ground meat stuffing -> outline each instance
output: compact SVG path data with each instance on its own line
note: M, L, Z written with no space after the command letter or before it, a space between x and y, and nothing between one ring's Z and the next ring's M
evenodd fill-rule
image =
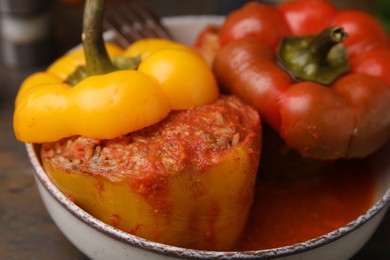
M211 166L220 163L224 155L241 142L253 143L260 130L260 124L257 112L234 96L224 96L213 103L187 110L173 112L165 119L159 123L124 136L108 140L101 140L78 136L67 138L57 142L43 144L42 149L42 159L56 168L66 171L74 171L105 176L113 180L118 180L129 173L135 177L146 172L164 172L168 174L173 174L189 167L201 173Z

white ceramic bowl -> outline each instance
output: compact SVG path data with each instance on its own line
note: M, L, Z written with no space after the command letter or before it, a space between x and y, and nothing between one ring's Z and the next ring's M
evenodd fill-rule
M153 242L137 237L119 230L102 222L88 214L73 203L54 186L42 168L37 150L38 146L27 144L27 151L33 167L38 188L43 201L50 215L59 228L72 243L90 258L95 259L135 259L139 260L188 258L203 259L314 259L347 259L354 255L369 239L385 215L389 207L390 201L390 143L369 159L371 164L377 167L379 185L376 194L376 202L366 213L347 225L326 235L301 243L289 246L265 250L238 252L217 252L185 249ZM199 31L208 23L220 23L223 18L216 16L186 16L180 17L165 18L164 22L177 40L187 44L191 44Z

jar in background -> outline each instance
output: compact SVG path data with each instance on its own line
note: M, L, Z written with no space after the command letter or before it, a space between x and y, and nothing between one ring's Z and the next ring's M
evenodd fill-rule
M52 49L50 30L50 25L49 0L0 0L0 47L1 61L4 65L12 67L17 67L38 66L46 64L50 59L52 55Z

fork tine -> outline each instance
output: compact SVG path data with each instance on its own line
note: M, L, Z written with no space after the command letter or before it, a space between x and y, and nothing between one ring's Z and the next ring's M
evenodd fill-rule
M105 29L108 30L115 32L113 37L114 38L110 40L114 43L115 43L123 48L126 48L133 40L129 39L124 35L121 33L120 33L117 25L115 21L113 21L110 19L105 19L104 24Z
M121 45L125 45L126 46L130 43L143 37L134 21L134 17L130 22L128 17L130 12L126 9L124 9L124 5L119 6L114 7L116 8L111 8L107 11L107 15L105 21L109 28L115 32L115 36L117 41L122 41Z
M148 9L144 4L140 3L136 6L139 8L134 10L139 10L138 14L145 22L146 20L148 27L154 29L149 31L153 31L155 37L160 38L172 39L171 38L170 33L162 26L156 14L149 9Z
M149 20L147 19L143 19L145 18L143 14L141 13L145 12L141 7L139 2L137 1L132 1L128 3L127 4L126 14L122 13L124 15L121 17L125 19L124 24L127 25L132 25L128 27L124 26L129 34L132 30L138 33L142 38L147 38L156 37L152 27L149 26Z
M132 42L144 38L171 38L168 31L161 25L156 15L151 12L144 4L137 0L133 0L129 1L125 1L107 8L104 23L105 29L114 31L114 41L122 47L127 47Z

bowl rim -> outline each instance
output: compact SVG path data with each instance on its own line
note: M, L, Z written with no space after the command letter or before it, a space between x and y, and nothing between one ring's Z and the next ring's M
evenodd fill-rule
M261 250L237 251L211 251L183 248L168 245L141 238L113 227L97 219L79 207L61 192L52 182L46 173L43 168L37 151L39 145L27 143L25 145L27 153L34 170L33 172L36 178L56 201L71 214L95 230L127 245L137 247L155 253L178 258L207 259L272 259L282 257L295 255L333 242L345 236L363 225L380 212L385 209L390 202L390 186L386 191L382 197L370 208L363 214L353 221L338 229L310 240L295 244L276 248ZM166 24L177 23L193 23L195 19L201 19L206 22L218 24L222 21L224 17L219 15L184 15L182 16L163 17L162 22ZM106 32L105 37L110 38L110 32Z
M56 201L62 205L67 211L80 220L97 231L114 239L122 242L130 246L133 246L153 252L175 257L180 257L200 259L208 259L212 258L225 259L271 259L300 253L325 245L341 238L363 225L370 219L379 213L390 201L390 187L385 193L368 211L353 221L342 227L329 233L307 241L291 245L276 248L261 250L239 251L211 251L182 248L151 241L122 231L103 222L97 219L82 209L74 203L59 190L52 182L42 166L37 150L41 146L28 143L25 144L28 156L33 167L35 176L43 186Z

